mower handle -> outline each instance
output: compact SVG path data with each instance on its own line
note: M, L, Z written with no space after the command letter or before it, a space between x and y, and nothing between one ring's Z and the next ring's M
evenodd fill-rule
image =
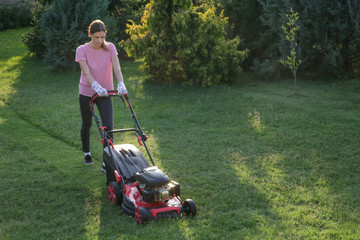
M94 108L94 101L99 97L117 97L117 96L121 98L121 95L123 94L118 94L118 91L116 90L109 90L107 95L103 96L101 96L97 93L96 93L92 96L91 103L93 110ZM124 94L126 101L130 100L129 99L128 94L129 93Z
M150 159L153 165L155 166L155 164L145 142L147 139L147 137L143 132L130 103L128 93L126 93L125 95L124 93L125 99L132 114L132 116L138 128L139 129L122 129L107 131L110 132L120 132L131 131L135 131L137 132L139 136L138 140L140 144L143 143ZM92 99L90 103L90 107L92 112L99 127L100 127L96 116L94 112L94 101L99 97L100 97L96 92L92 97ZM114 90L109 90L107 96L110 97L115 97L117 96L123 100L121 96L123 94L118 94L118 91Z
M108 96L112 97L124 95L127 101L128 99L128 93L124 94L118 94L118 91L116 90L110 90L106 92L108 93L108 94L104 96L104 97L108 97ZM92 97L92 101L93 101L97 98L99 97L103 97L103 96L98 95L98 93L95 93Z

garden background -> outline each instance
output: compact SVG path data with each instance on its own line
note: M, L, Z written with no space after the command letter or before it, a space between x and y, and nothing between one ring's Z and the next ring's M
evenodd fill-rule
M122 70L134 109L145 132L149 137L148 144L157 165L173 179L181 184L182 197L194 199L198 212L196 217L173 219L139 225L108 201L104 175L101 171L101 149L98 132L93 127L91 141L95 163L92 167L83 164L79 132L80 117L77 97L78 91L79 69L54 71L41 59L30 53L22 39L34 28L25 27L0 31L0 203L0 238L5 239L238 239L360 239L359 187L360 85L355 66L351 71L342 68L326 75L304 69L298 81L298 91L294 93L293 80L282 68L282 76L270 75L266 78L253 72L244 65L238 81L227 83L220 82L216 86L204 88L196 84L158 83L137 68L143 63L129 59L121 61ZM115 122L122 126L132 122L120 103L116 108ZM132 141L134 135L126 135L116 141Z

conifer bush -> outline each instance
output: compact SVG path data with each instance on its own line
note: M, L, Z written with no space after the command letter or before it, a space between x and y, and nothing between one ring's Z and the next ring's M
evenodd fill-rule
M197 7L193 7L191 1L187 0L161 0L153 1L147 5L141 24L132 23L128 25L129 40L125 43L126 49L129 55L135 58L143 60L142 70L150 74L154 81L159 82L172 84L176 83L197 84L204 86L211 86L216 85L222 82L235 82L240 80L240 74L242 71L241 64L247 56L247 50L241 51L237 50L240 40L236 38L230 40L226 39L226 27L228 19L222 15L217 15L215 7L201 6Z
M101 0L85 0L79 1L65 0L52 1L51 5L47 5L42 8L40 7L37 25L25 38L25 43L29 49L33 48L36 55L42 57L44 61L52 70L72 69L78 66L74 63L76 47L89 41L87 33L87 29L90 23L96 19L100 19L104 21L108 28L109 32L107 39L111 39L111 30L113 27L113 20L107 13L109 2Z
M24 35L22 41L32 54L39 58L43 58L44 55L46 51L44 44L45 39L44 36L44 32L40 27L39 23L41 15L45 10L45 6L46 2L40 1L36 1L34 5L34 9L32 11L32 18L30 22L31 28L31 29L28 33Z

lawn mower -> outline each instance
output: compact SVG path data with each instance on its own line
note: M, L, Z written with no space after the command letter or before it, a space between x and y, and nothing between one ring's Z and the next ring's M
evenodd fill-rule
M128 94L120 95L114 90L108 92L107 97L117 97L131 110L132 117L136 124L136 128L117 129L107 130L106 127L100 125L98 118L95 113L94 101L101 96L95 94L89 104L91 110L101 136L101 142L103 146L103 162L105 163L106 181L108 197L112 204L120 206L127 215L134 217L136 221L140 224L147 220L154 220L185 215L192 216L196 216L196 206L192 199L181 200L180 195L180 184L172 180L160 169L156 166L147 146L145 141L149 138L143 132L132 107L130 103ZM109 135L109 133L135 132L140 146L144 146L152 166L137 147L131 144L123 144L115 145ZM125 102L123 96L125 97L126 103Z

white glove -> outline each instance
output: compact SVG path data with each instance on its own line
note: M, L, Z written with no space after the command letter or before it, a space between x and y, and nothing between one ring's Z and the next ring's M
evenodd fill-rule
M126 94L128 93L126 88L123 82L124 81L119 81L118 84L118 90L117 88L118 94Z
M94 91L96 91L96 93L100 96L107 96L108 93L106 89L101 86L97 81L94 81L91 86Z

